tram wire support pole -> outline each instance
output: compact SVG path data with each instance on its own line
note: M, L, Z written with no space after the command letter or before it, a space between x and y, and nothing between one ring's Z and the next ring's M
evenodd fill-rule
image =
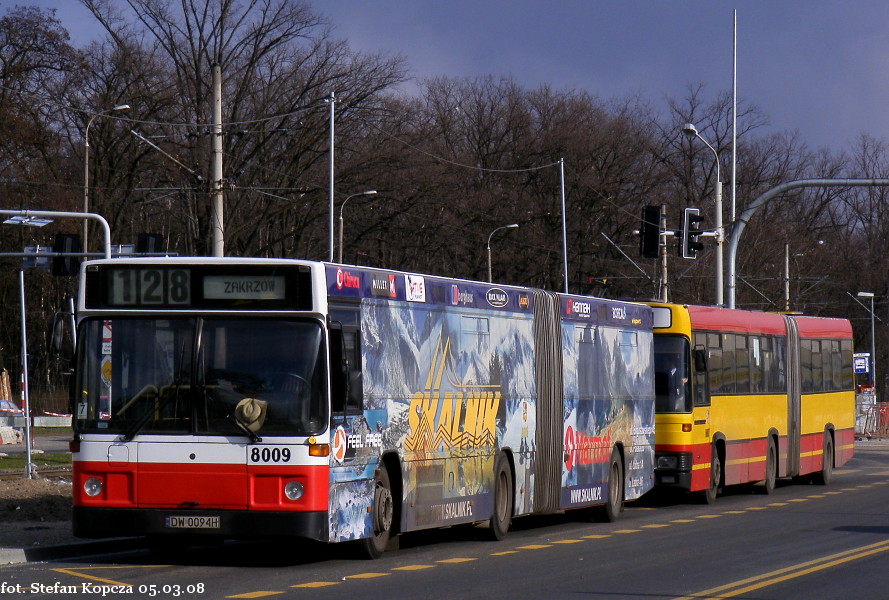
M217 257L224 257L224 234L223 149L221 73L221 66L217 64L212 66L213 86L213 95L212 99L213 107L212 142L212 188L211 213L210 217L212 256Z
M889 187L889 179L805 179L791 181L777 186L768 190L755 199L741 214L733 225L729 236L728 255L728 284L727 307L731 309L736 308L737 251L741 235L755 212L766 202L785 192L795 189L813 187Z

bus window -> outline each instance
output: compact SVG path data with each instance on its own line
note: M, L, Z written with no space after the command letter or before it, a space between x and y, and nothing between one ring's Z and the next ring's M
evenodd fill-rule
M320 323L306 321L253 320L203 320L199 366L206 405L203 409L207 415L200 432L212 434L232 433L232 425L238 428L245 426L262 435L306 435L323 431L327 425L323 376L325 364ZM259 407L256 422L244 422L243 417L236 417L244 400L252 400Z
M655 410L659 413L691 412L691 399L689 374L690 370L688 344L684 338L673 336L655 336L654 343L655 399Z
M331 383L331 398L332 414L344 415L348 412L358 412L362 411L363 388L361 346L357 310L335 309L331 311L330 343Z
M693 351L694 365L694 396L693 401L695 406L710 406L710 388L709 375L710 371L708 367L707 350L702 346L695 346Z

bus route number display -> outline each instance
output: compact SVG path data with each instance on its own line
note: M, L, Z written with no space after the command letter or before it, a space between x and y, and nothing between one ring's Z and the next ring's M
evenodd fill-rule
M147 267L145 268L118 268L109 270L108 285L108 303L113 306L186 306L191 304L191 274L188 268L171 268Z

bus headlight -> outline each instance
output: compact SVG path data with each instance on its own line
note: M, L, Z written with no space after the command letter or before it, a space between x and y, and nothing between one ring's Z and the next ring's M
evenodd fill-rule
M289 499L294 501L300 499L303 495L304 491L304 487L299 481L290 481L285 485L284 490L285 496Z
M103 484L100 478L94 477L89 477L84 481L83 486L84 492L88 495L86 496L95 497L97 496L102 492Z
M657 457L657 469L678 469L678 457L674 455L663 455Z

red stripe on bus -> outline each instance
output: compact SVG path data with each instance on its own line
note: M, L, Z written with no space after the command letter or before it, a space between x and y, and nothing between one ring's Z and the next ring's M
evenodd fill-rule
M150 508L243 509L262 511L326 511L328 506L329 469L327 465L286 465L251 466L227 464L197 464L131 463L112 465L106 462L75 461L73 465L73 501L76 506ZM93 498L84 492L84 484L90 476L102 480L102 492ZM303 496L297 500L289 500L284 493L285 486L292 481L298 481L303 487ZM136 481L137 468L139 476L137 488Z

